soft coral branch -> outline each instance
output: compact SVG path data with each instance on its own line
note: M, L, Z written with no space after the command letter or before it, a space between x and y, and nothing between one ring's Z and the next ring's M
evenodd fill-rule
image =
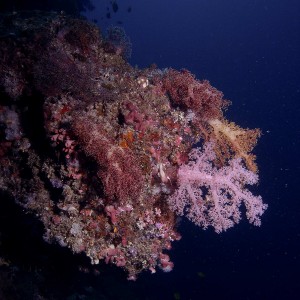
M268 206L263 204L261 196L254 196L249 190L245 188L246 184L252 185L258 182L258 175L248 170L243 167L241 158L232 159L227 166L218 169L212 164L215 157L212 143L207 143L202 151L199 149L194 149L190 154L191 161L188 164L181 166L178 172L178 179L179 187L175 192L168 200L170 206L177 214L182 215L186 212L186 216L196 224L206 229L209 226L214 227L215 231L219 233L226 230L241 220L239 207L244 203L247 211L247 217L250 223L259 226L261 216Z
M216 119L212 119L208 121L208 122L212 129L211 134L217 142L215 149L217 155L219 160L223 163L225 159L230 157L230 152L234 153L238 156L243 158L248 168L253 172L257 172L257 167L255 163L255 155L250 153L256 144L257 140L261 133L259 129L255 129L251 130L247 129L243 129L238 126L232 122L230 123L225 120Z

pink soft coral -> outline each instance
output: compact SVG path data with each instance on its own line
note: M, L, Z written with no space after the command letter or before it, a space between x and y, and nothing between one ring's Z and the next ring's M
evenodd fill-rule
M228 166L217 169L213 163L215 156L212 143L206 143L203 150L198 148L191 151L189 163L181 166L178 172L178 181L179 187L174 194L169 197L168 202L172 209L179 215L186 213L186 216L196 224L206 229L208 226L212 226L217 233L224 231L240 221L241 217L239 208L242 202L245 204L247 217L250 223L260 227L260 217L266 209L267 205L263 204L261 196L254 196L250 191L245 188L246 184L252 185L258 182L258 175L245 169L240 158L230 160Z

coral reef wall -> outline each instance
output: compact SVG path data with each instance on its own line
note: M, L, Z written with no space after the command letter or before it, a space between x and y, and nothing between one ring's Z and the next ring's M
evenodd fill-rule
M208 81L198 81L188 70L158 69L154 66L141 70L130 66L124 59L125 55L116 44L109 45L110 40L103 37L98 28L84 21L53 13L44 14L38 13L5 15L0 22L1 39L0 44L0 189L11 195L26 212L31 212L42 221L45 229L44 240L68 247L75 253L84 252L95 265L101 260L123 268L128 272L128 279L135 280L138 273L144 270L155 272L158 267L167 272L172 270L173 265L166 251L171 249L172 242L181 239L176 227L176 216L185 214L198 225L204 228L211 226L218 232L228 229L240 220L239 206L244 202L249 221L255 225L260 225L260 216L266 208L261 199L252 195L244 186L258 181L255 157L250 153L259 135L259 130L242 129L224 119L223 111L229 104L221 92L212 87ZM205 146L197 152L191 152L193 146L200 141Z

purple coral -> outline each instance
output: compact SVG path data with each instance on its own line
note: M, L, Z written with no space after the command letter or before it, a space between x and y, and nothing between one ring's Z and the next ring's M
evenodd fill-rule
M258 182L258 175L245 169L240 158L236 158L229 161L229 165L218 169L213 165L213 161L216 157L214 152L212 143L207 143L202 152L199 148L191 150L190 157L191 161L187 164L181 166L178 172L179 189L168 199L168 203L177 214L182 215L186 212L186 216L196 224L206 229L208 226L212 226L217 233L225 231L240 221L241 217L239 208L243 202L246 207L248 220L256 226L260 226L260 217L266 209L267 205L263 204L261 196L254 196L250 191L245 188L246 184L252 185Z

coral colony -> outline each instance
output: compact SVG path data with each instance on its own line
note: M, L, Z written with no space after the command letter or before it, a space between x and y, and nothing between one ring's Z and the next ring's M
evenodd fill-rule
M167 272L172 270L173 265L167 252L172 248L172 242L181 239L176 227L176 217L184 215L203 229L211 227L218 233L225 231L241 220L240 206L244 205L249 223L259 226L261 216L267 207L259 196L253 195L247 187L258 182L257 169L254 156L251 152L260 134L259 130L244 129L225 119L223 112L229 104L220 92L207 81L199 81L188 70L159 69L154 66L144 69L133 68L123 58L130 52L128 39L114 34L123 35L123 31L114 30L113 41L104 37L94 25L53 13L45 15L38 14L21 18L18 14L2 19L1 30L0 61L1 69L0 80L1 88L0 111L0 186L2 191L12 196L27 212L31 212L41 220L45 229L44 240L69 248L75 253L85 253L95 265L101 260L123 268L128 274L128 279L135 280L138 273L147 270L153 273L159 268Z

